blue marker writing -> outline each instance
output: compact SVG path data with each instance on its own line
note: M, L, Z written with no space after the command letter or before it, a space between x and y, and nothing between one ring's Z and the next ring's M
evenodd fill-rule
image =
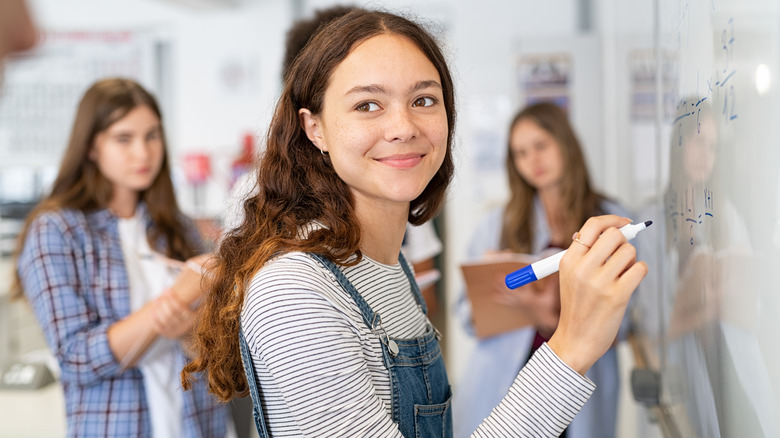
M505 283L508 288L514 289L530 283L539 279L544 278L558 271L560 261L567 250L564 250L551 256L533 263L523 268L508 274L505 279ZM624 226L619 229L627 240L635 238L639 231L642 231L652 224L652 220L636 224L629 224Z

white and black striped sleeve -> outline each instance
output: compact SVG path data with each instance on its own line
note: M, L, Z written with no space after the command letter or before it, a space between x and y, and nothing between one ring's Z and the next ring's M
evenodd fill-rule
M488 437L558 437L584 405L595 389L595 384L566 365L545 343L535 353L516 378L507 395L471 436L479 438Z

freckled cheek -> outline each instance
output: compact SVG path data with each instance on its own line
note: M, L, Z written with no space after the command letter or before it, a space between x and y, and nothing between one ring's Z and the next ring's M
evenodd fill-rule
M434 146L443 150L446 148L448 136L447 123L431 123L425 130L429 139Z
M357 127L346 124L336 124L331 127L331 135L328 136L327 146L329 150L333 151L336 149L340 149L348 153L358 153L368 148L371 142L372 131L370 127Z

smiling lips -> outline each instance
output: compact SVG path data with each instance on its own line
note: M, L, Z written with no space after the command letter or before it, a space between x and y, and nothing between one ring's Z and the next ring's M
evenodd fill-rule
M422 161L424 154L415 153L413 154L409 154L395 155L387 157L381 158L377 158L376 161L394 168L399 169L406 169L413 168Z

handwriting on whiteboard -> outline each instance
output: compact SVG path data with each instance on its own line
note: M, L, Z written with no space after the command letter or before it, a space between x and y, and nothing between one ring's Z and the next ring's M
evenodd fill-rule
M716 101L722 100L720 107L720 112L726 124L738 118L736 101L737 97L733 79L737 71L733 64L735 38L735 26L733 18L729 18L720 33L720 47L718 53L722 59L711 73L707 75L704 81L707 89L701 90L702 83L697 79L696 90L695 94L699 97L698 101L684 101L677 105L677 118L673 120L673 125L685 118L698 115L697 109L700 103L709 99ZM700 71L696 78L701 77Z
M675 243L679 241L683 234L691 246L697 243L696 231L707 222L715 219L714 192L706 186L697 188L693 186L688 186L681 194L676 191L672 191L665 207L667 213L668 221L672 226L672 236Z

